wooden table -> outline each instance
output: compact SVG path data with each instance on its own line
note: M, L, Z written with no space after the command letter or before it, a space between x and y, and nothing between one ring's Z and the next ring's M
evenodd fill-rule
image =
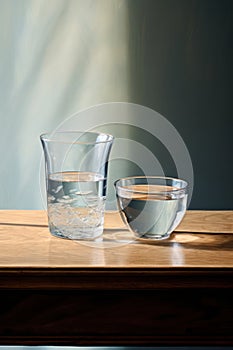
M135 241L131 234L124 226L116 213L110 212L106 214L104 238L103 242L85 242L79 243L54 237L48 231L45 211L7 211L1 210L0 218L0 345L131 345L233 345L233 211L188 211L182 223L170 239L156 243Z

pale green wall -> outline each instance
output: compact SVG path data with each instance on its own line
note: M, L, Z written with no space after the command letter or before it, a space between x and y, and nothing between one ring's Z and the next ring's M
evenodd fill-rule
M13 208L30 209L42 207L39 184L39 166L42 149L38 139L41 132L53 130L59 123L74 113L84 108L100 103L112 101L127 101L129 93L129 83L128 74L129 70L128 43L126 39L128 34L128 20L127 5L125 1L114 0L0 0L0 52L1 56L0 71L0 118L1 134L0 143L1 157L0 180L1 185L0 208Z
M232 194L230 182L232 171L232 131L233 51L232 47L233 31L233 2L228 0L50 0L0 0L0 118L1 134L0 143L1 157L0 180L1 185L0 208L42 208L39 184L39 165L41 154L41 148L38 137L41 132L53 129L66 118L81 109L104 102L117 101L129 101L150 107L164 116L175 126L187 145L193 162L195 181L194 193L190 208L211 209L215 208L226 209L232 208ZM161 161L168 175L176 175L175 168L167 151L158 141L142 131L128 130L134 140L138 140L153 150Z

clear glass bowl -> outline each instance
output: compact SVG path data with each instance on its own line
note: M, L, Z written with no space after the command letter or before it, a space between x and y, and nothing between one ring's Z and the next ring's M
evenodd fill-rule
M187 205L187 182L183 180L175 178L154 176L136 176L119 179L115 182L115 186L117 198L118 207L122 218L127 224L130 229L138 238L159 240L168 238L172 232L180 223L186 211Z

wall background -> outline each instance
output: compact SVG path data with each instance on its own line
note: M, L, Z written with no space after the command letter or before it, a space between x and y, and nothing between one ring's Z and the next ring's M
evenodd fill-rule
M0 208L31 209L43 208L41 201L39 183L39 166L42 150L39 140L39 136L42 132L53 130L65 119L74 113L84 108L100 103L112 101L128 100L128 67L129 63L127 43L128 29L126 22L126 1L90 0L0 0L0 51L1 55L0 72L0 114L1 136L0 140L1 160L0 181L1 185Z
M232 96L233 88L233 2L229 0L220 1L216 0L143 0L129 1L130 50L131 55L130 64L131 80L130 99L155 110L163 115L174 125L181 135L189 150L193 164L194 172L194 191L190 208L197 209L233 209L232 192L229 185L229 179L233 171L232 162L233 139L232 135L233 107L233 100ZM174 172L168 162L167 173ZM147 136L147 144L152 143ZM155 142L154 149L158 148Z
M0 14L0 121L1 133L0 144L1 156L0 179L1 188L0 209L42 209L39 184L39 164L42 151L38 137L42 132L56 128L67 117L80 110L100 103L116 101L137 103L152 108L164 116L175 126L187 145L193 162L195 180L193 197L190 208L197 209L233 209L231 196L232 192L229 179L232 172L232 134L233 49L232 45L233 31L233 2L216 0L74 0L0 0L1 9ZM167 175L175 175L175 169L163 145L142 130L133 128L128 131L132 138L144 144L154 152L162 161Z

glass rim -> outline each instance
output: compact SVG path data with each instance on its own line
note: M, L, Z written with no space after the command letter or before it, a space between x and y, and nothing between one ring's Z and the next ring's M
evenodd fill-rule
M143 194L148 193L153 194L170 193L174 192L177 193L177 192L186 190L188 185L187 181L184 180L179 178L163 176L157 176L150 175L146 176L133 176L121 178L117 180L114 182L114 186L128 192L133 193ZM181 183L183 187L177 188L172 187L172 189L171 190L157 191L148 191L138 190L126 188L122 185L119 185L119 182L123 180L129 180L133 179L153 179L170 180L176 181ZM144 184L147 185L151 185L149 184Z
M90 145L106 143L112 142L114 140L114 136L113 135L101 132L93 131L70 130L69 130L60 131L56 131L52 133L43 133L40 135L40 139L44 141L51 142L61 143L68 144L77 144ZM58 134L62 134L67 135L72 134L76 134L80 137L85 134L89 134L99 136L103 135L108 137L108 139L107 140L83 141L75 141L57 140L54 136Z

